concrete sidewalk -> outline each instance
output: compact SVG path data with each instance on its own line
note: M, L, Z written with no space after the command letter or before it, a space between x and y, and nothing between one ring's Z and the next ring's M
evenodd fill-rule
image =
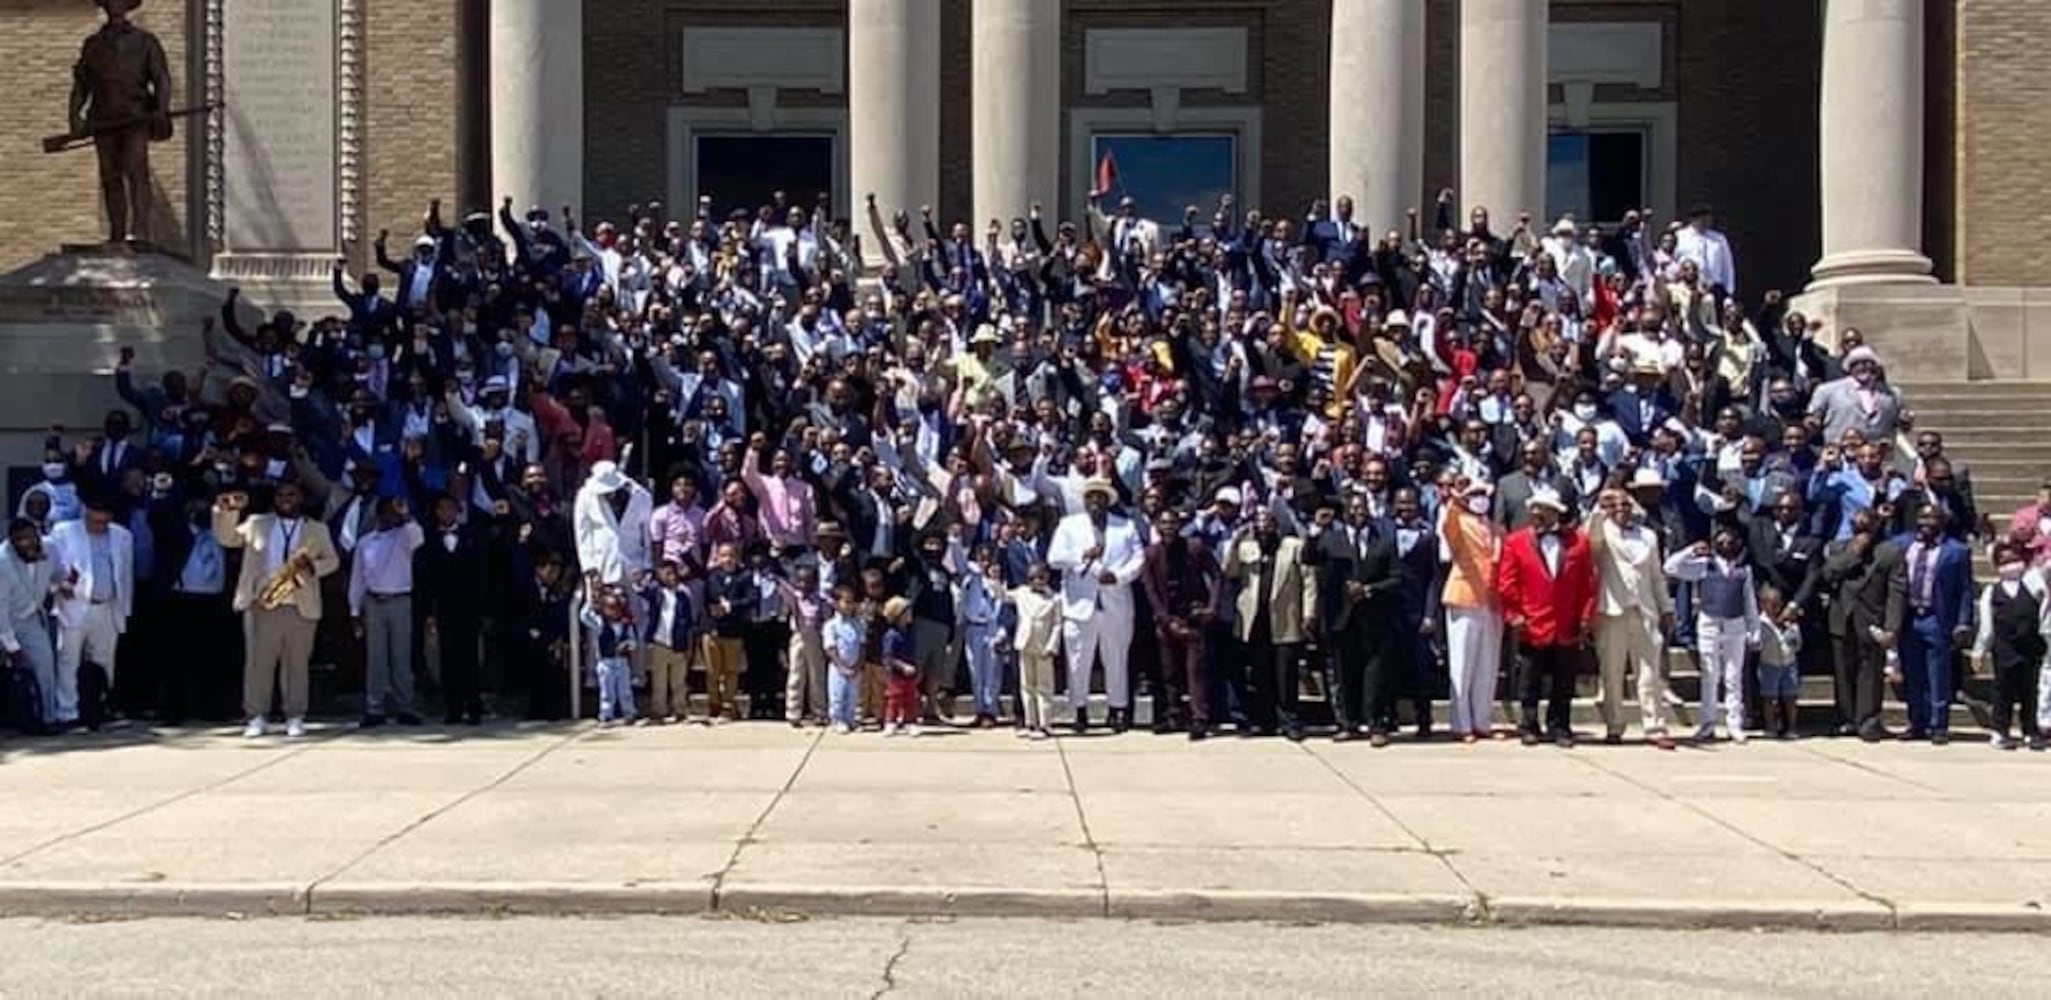
M902 914L1787 927L2051 930L2051 755L1824 740L1656 751L1640 746L1524 749L1512 743L1390 746L1093 735L1032 744L1002 731L947 731L899 740L760 725L609 730L507 725L460 733L329 730L302 742L244 741L222 732L122 733L0 744L0 914L585 913Z

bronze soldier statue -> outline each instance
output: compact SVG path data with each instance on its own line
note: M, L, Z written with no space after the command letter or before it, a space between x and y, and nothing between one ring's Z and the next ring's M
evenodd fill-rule
M95 144L110 242L146 239L153 202L148 159L148 143L169 139L172 133L170 110L171 84L165 51L158 39L129 20L143 0L96 0L105 12L107 23L85 41L74 71L74 83L69 102L69 122L73 135L91 135Z

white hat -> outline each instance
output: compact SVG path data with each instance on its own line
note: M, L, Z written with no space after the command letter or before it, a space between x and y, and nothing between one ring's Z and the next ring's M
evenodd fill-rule
M1213 498L1213 503L1225 503L1234 506L1242 505L1242 496L1240 490L1235 487L1227 486L1218 489Z
M613 461L599 461L592 466L587 484L599 493L608 494L615 492L625 487L630 482Z
M1092 477L1085 482L1082 492L1085 497L1095 493L1100 493L1112 499L1116 499L1116 490L1109 478L1097 477Z
M1880 363L1876 353L1868 346L1862 344L1853 348L1845 355L1844 364L1846 368L1863 361L1877 365Z
M1662 489L1667 486L1667 482L1658 470L1648 467L1641 467L1634 472L1629 482L1628 488L1634 490L1644 488L1655 488Z
M509 382L504 376L494 375L486 378L483 384L483 392L509 391Z
M414 245L417 248L434 248L437 244L433 237L426 235L422 235L415 240Z
M1392 327L1396 326L1407 327L1411 325L1409 317L1404 310L1397 309L1388 314L1384 322L1384 327Z
M1553 235L1573 235L1577 233L1577 226L1571 215L1563 215L1556 221L1551 230Z
M1563 514L1568 510L1567 505L1556 489L1548 486L1540 486L1534 488L1526 503L1526 507L1546 507Z
M987 322L978 326L969 342L972 346L985 344L996 345L1002 343L1002 338L995 327Z

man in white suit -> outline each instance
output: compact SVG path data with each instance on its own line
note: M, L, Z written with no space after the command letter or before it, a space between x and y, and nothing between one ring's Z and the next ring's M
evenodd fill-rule
M1672 633L1673 613L1658 533L1643 522L1642 512L1626 492L1610 489L1600 495L1598 510L1592 514L1586 530L1598 575L1598 602L1594 638L1600 667L1603 715L1607 723L1606 743L1620 743L1626 724L1622 704L1622 690L1627 669L1634 671L1644 737L1657 748L1671 751L1663 662L1666 636ZM1630 482L1633 489L1665 485L1655 471L1641 469Z
M574 502L572 528L579 563L587 578L595 576L599 583L614 585L632 582L638 573L651 570L649 523L653 508L651 495L645 488L629 479L613 461L595 462L588 477L579 490Z
M59 623L54 723L61 728L75 724L80 718L79 671L83 662L98 664L105 670L110 689L115 680L116 647L132 610L134 593L132 536L126 527L113 523L112 501L104 493L95 492L84 499L84 518L56 525L49 538L58 598L54 609ZM86 706L93 709L89 719L98 719L97 706Z
M10 525L7 545L0 547L0 648L14 667L27 670L37 679L42 701L37 709L42 723L55 719L55 652L47 606L53 590L53 567L45 552L43 537L33 522L19 518Z
M1122 732L1132 723L1127 663L1134 629L1133 586L1144 566L1144 547L1131 520L1109 510L1116 494L1109 479L1091 479L1083 489L1084 511L1062 518L1051 540L1047 563L1062 574L1063 641L1066 651L1069 683L1068 696L1079 732L1087 729L1089 681L1094 660L1101 652L1112 728Z

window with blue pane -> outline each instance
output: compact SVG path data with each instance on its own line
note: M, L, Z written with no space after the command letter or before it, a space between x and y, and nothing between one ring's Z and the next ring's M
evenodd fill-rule
M1222 195L1232 193L1237 199L1236 182L1237 135L1216 133L1132 134L1100 134L1093 135L1091 188L1108 183L1106 211L1121 197L1132 196L1141 215L1166 225L1179 224L1186 206L1197 205L1201 222L1207 225Z
M1553 132L1547 139L1547 209L1549 219L1570 213L1583 223L1613 223L1622 219L1624 212L1647 205L1646 136L1641 130Z

